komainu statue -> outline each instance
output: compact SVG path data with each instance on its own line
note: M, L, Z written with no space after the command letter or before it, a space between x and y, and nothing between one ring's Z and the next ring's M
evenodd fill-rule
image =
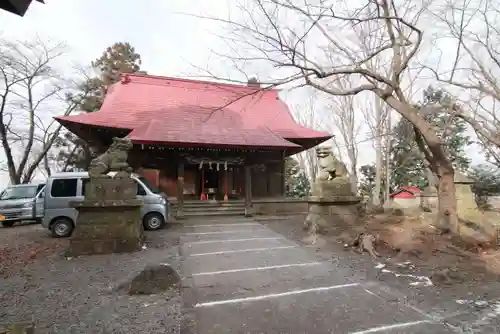
M91 161L88 172L90 178L109 178L108 173L112 171L118 172L117 173L114 178L129 178L132 170L127 161L128 159L128 151L132 150L133 144L129 139L119 138L115 137L112 144L110 146L105 152Z
M315 181L312 188L312 196L316 196L322 198L334 196L341 196L352 195L348 172L345 164L336 158L333 153L331 147L322 146L316 149L319 170Z
M308 215L304 223L304 229L308 230L310 236L308 242L315 244L317 240L317 235L325 233L331 224L331 219L332 212L336 211L335 203L341 202L350 201L355 197L352 191L346 166L334 156L331 147L327 147L323 146L316 149L319 170L316 178L312 186L312 192L309 200L309 206Z

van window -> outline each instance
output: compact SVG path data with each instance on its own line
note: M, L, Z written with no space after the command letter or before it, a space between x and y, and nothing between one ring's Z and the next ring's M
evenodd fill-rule
M141 176L138 178L147 188L148 186L149 190L155 194L159 194L160 192L160 190L155 186L148 181L145 177Z
M148 195L147 194L143 186L137 182L136 181L137 187L137 195L144 196Z
M52 181L51 196L54 197L75 197L77 194L77 180L79 179L74 178L72 179L56 179Z
M0 200L11 200L20 199L33 198L36 196L37 188L36 186L26 186L22 185L24 186L16 186L10 187L4 190L0 196Z
M82 196L85 196L86 186L90 181L90 179L88 178L82 178L82 187L81 192L82 190Z

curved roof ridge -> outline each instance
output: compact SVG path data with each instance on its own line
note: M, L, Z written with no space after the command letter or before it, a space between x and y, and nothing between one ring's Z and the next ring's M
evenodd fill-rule
M273 91L277 92L280 89L272 88L263 88L251 87L244 83L239 81L231 82L214 81L186 78L177 77L169 76L164 76L147 74L139 73L126 73L121 75L131 78L151 79L156 80L160 82L171 82L186 83L200 85L205 85L214 87L216 86L221 88L224 87L253 91L260 91L264 92L269 91ZM148 82L132 80L128 83L134 82L144 84L148 84Z

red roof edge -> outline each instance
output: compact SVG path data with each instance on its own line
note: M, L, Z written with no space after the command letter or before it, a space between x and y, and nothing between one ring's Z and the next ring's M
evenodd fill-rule
M416 197L416 193L420 193L420 191L416 192L411 191L411 190L405 188L405 187L401 187L394 192L389 195L392 198L396 196L404 193L407 194L411 195L411 197L406 197L409 198L414 198ZM410 188L412 188L411 186Z
M226 148L234 148L237 146L230 144L224 144L202 143L195 143L197 144L191 143L175 142L155 141L149 140L133 139L132 137L131 141L135 144L154 145L169 145L177 147L190 147L194 145L197 147L203 147ZM251 148L275 149L287 149L296 148L293 146L264 146L260 145L256 146L254 145L250 145L239 144L237 147L253 149ZM297 148L301 148L297 144Z
M422 191L419 187L413 186L403 186L398 188L403 189L414 193L418 192L417 193L423 192Z

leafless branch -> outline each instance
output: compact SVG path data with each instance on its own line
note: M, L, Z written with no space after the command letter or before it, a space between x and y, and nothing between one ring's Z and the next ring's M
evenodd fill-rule
M62 126L53 127L53 110L62 109L62 114L66 115L72 112L76 107L75 102L68 98L67 94L74 89L58 72L55 67L57 61L65 52L64 44L47 42L38 38L28 41L20 41L0 40L0 113L0 137L6 158L7 169L12 183L28 182L32 179L37 168L49 151ZM18 158L13 154L14 147L22 152Z

